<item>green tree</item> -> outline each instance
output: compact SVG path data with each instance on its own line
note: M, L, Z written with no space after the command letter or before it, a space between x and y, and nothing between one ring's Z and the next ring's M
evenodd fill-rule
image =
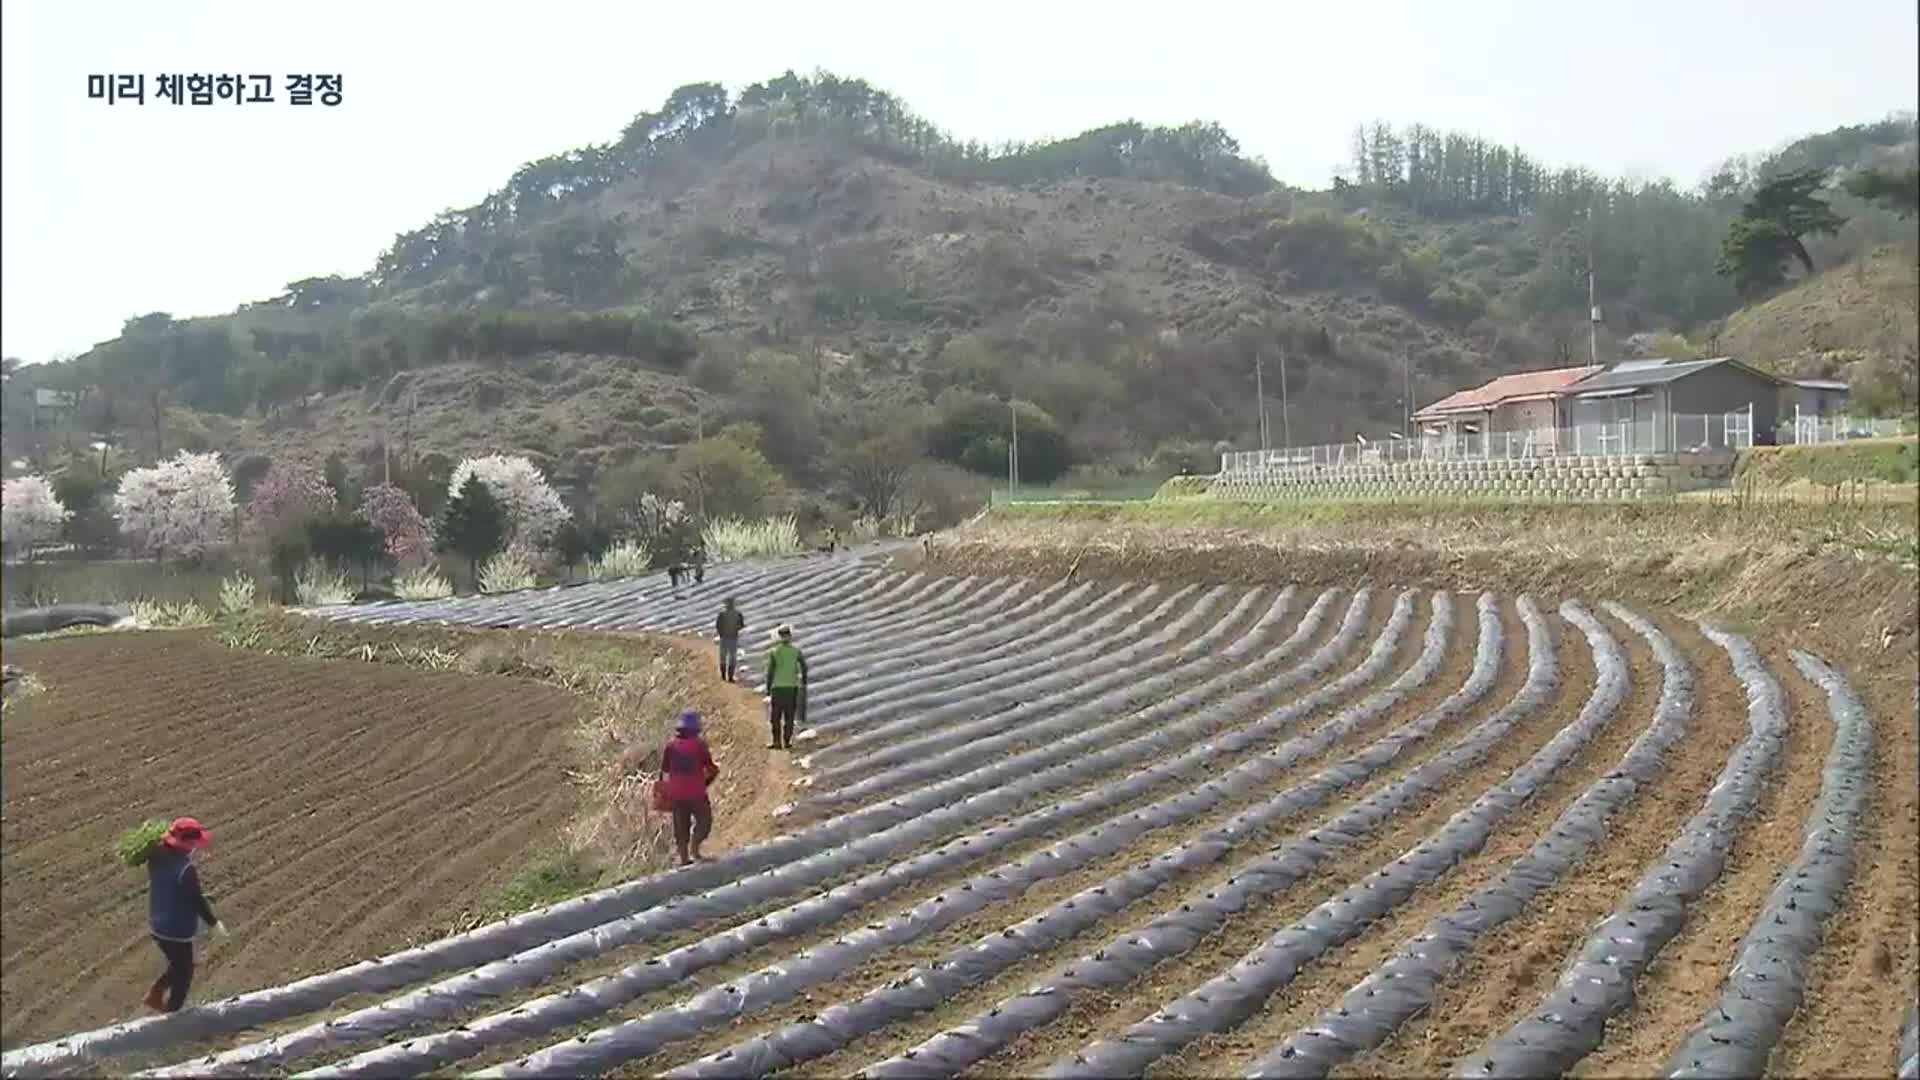
M1877 203L1905 218L1920 213L1920 169L1912 165L1901 168L1871 169L1857 172L1848 178L1845 186L1848 192L1861 199Z
M1024 483L1051 484L1073 463L1069 442L1050 413L1026 401L1015 402L1010 412L1008 403L979 395L950 392L941 396L936 417L928 433L928 450L934 457L986 476L1004 476L1008 467L1008 447L1015 412L1018 416L1020 482Z
M1806 235L1835 233L1846 220L1815 194L1825 183L1827 172L1822 168L1807 168L1781 173L1759 186L1725 234L1716 271L1730 280L1743 295L1752 295L1783 284L1788 261L1796 261L1810 274L1815 265L1802 240Z
M478 582L478 563L498 552L505 539L508 525L506 513L493 494L477 476L470 476L457 495L448 502L436 532L437 550L464 558L468 561L471 581Z
M708 520L727 516L754 517L762 514L780 486L780 476L761 451L735 430L684 445L674 456L674 471L688 507Z
M384 553L384 533L364 517L337 512L308 522L306 530L307 544L314 553L340 566L357 566L362 573L363 587L367 584L372 566L380 561Z
M611 537L608 530L598 525L584 525L573 519L569 519L559 527L552 540L555 552L571 580L574 568L583 562L600 557L610 545Z

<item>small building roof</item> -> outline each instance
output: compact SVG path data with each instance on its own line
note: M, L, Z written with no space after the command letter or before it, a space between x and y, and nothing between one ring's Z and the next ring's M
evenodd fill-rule
M1839 380L1808 378L1788 380L1793 385L1802 389L1845 392L1850 390L1849 383Z
M1569 387L1601 369L1597 366L1581 366L1515 373L1498 377L1476 388L1458 391L1420 409L1413 414L1416 419L1444 415L1488 410L1503 402L1557 396Z
M1729 364L1775 383L1783 382L1778 377L1740 363L1731 357L1721 357L1704 360L1651 362L1637 361L1618 365L1584 380L1577 389L1576 397L1595 398L1617 396L1625 392L1666 384L1713 367Z

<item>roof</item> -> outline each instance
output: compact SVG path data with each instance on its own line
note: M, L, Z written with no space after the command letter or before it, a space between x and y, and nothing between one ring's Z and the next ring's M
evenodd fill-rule
M68 391L62 391L43 388L36 388L35 395L35 404L44 407L72 407L76 405L76 395Z
M1517 373L1501 376L1475 388L1456 392L1415 412L1415 418L1454 413L1483 411L1509 400L1555 396L1573 384L1600 370L1597 366L1588 365Z
M1815 379L1796 379L1790 380L1791 384L1800 388L1814 390L1837 391L1845 392L1850 389L1849 384L1841 380Z
M1742 364L1729 356L1711 359L1690 361L1670 361L1659 363L1638 361L1614 366L1583 381L1579 387L1577 396L1584 398L1619 396L1617 392L1667 384L1719 365L1732 365L1768 381L1781 383L1777 377Z

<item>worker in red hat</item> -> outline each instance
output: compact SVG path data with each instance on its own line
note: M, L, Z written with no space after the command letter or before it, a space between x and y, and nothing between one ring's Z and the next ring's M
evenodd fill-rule
M176 819L148 859L150 933L167 960L167 968L153 983L144 1000L149 1007L164 1012L177 1012L185 1003L194 973L194 939L202 921L223 935L227 932L210 907L192 860L192 853L210 844L212 834L191 816Z
M677 718L673 736L662 751L656 785L658 808L671 815L676 850L681 866L703 860L701 845L711 832L713 816L708 790L720 773L708 745L701 735L701 718L695 710L685 710Z

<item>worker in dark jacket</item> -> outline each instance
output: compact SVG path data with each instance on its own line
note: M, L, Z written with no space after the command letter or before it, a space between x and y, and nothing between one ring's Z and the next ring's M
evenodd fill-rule
M194 940L202 922L224 935L226 931L213 912L201 886L191 854L210 843L211 834L193 817L177 818L147 861L149 881L149 915L151 935L167 960L168 967L153 983L144 1001L152 1009L173 1013L183 1008L194 975Z
M716 619L716 635L721 676L724 681L735 683L739 650L739 638L746 625L744 615L737 609L735 599L727 597Z
M770 707L771 749L790 749L792 744L795 724L807 684L807 667L804 654L792 641L793 632L790 626L782 624L776 631L776 640L768 655L766 678Z
M677 854L682 865L702 860L700 846L711 832L712 812L708 789L720 772L702 735L699 713L689 710L681 714L676 724L675 734L662 751L658 778L671 813Z

